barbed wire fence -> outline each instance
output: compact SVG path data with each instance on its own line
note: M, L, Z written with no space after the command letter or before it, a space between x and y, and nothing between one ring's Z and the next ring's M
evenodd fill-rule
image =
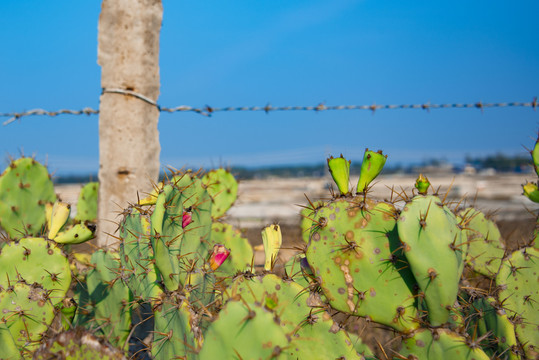
M183 105L172 107L165 107L160 105L155 101L143 95L130 90L118 89L103 89L102 93L114 93L133 97L154 106L161 112L173 113L178 112L193 112L205 116L210 116L215 113L220 112L257 112L262 111L266 113L281 111L329 111L352 110L368 110L374 112L378 110L392 110L415 109L425 110L438 109L471 109L473 108L481 110L488 108L523 107L529 107L536 111L538 104L537 97L535 97L529 102L508 102L486 103L480 101L473 103L452 103L432 104L429 102L421 104L406 104L394 105L390 104L382 105L377 104L365 105L327 105L320 103L315 106L273 106L269 104L262 106L218 107L212 107L208 105L201 107L194 107ZM99 114L99 110L88 107L78 110L62 109L54 111L49 111L42 109L35 109L22 112L0 113L0 117L8 117L8 120L3 122L4 127L24 117L37 115L56 116L64 114L75 115L94 115Z

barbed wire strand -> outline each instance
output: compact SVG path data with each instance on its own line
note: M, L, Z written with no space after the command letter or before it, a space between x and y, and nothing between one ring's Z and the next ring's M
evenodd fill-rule
M141 94L128 90L113 88L108 89L103 89L102 93L108 93L119 94L133 97L143 101L157 108L161 112L173 113L178 112L194 112L204 116L210 116L214 113L219 112L240 112L245 111L250 112L263 111L267 113L274 111L324 111L331 110L335 111L346 110L369 110L373 112L380 110L411 109L418 109L425 110L438 109L475 108L481 110L488 108L519 107L530 107L534 110L538 107L537 96L530 102L510 102L488 103L479 102L473 103L454 103L432 104L429 102L421 104L381 105L376 104L368 105L337 105L329 106L322 103L315 106L273 106L269 104L264 106L222 107L212 107L208 105L199 108L183 105L170 108L161 106L155 101ZM41 109L35 109L23 112L11 113L0 113L0 117L8 117L10 118L2 123L5 126L26 116L39 115L55 116L63 114L78 115L90 115L99 114L99 110L86 107L81 110L74 110L62 109L55 111L49 111Z

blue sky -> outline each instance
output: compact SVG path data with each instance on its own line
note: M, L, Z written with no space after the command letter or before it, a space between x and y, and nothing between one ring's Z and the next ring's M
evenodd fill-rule
M536 38L539 29L537 1L520 1L517 6L504 1L332 1L302 0L197 1L163 0L164 16L161 34L161 94L158 102L164 106L222 106L307 105L442 103L456 103L530 101L539 94L539 49ZM328 155L340 155L360 161L365 147L384 150L389 156L388 164L417 162L436 157L458 162L467 154L478 156L503 152L511 155L523 152L522 144L531 147L539 125L539 112L528 108L500 108L481 111L475 109L419 110L337 111L318 112L218 113L209 118L190 113L162 114L160 118L161 166L259 165L321 162ZM99 108L100 69L97 63L97 25L101 1L71 1L3 0L0 4L0 41L2 48L0 59L0 114L40 108L49 110ZM0 128L0 149L3 159L23 153L47 161L51 170L61 174L98 170L98 116L64 116L55 117L33 116Z

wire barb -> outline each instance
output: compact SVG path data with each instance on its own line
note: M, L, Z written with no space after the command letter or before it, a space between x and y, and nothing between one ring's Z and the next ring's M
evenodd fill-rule
M262 106L224 107L220 108L207 105L203 107L199 108L183 105L169 108L160 106L157 102L144 95L134 91L116 88L102 89L102 94L111 93L134 97L155 107L161 112L173 113L178 112L194 112L208 117L217 112L254 112L259 111L267 113L274 111L313 111L318 112L322 111L359 110L370 110L373 114L378 110L392 110L415 109L425 110L429 113L431 109L469 109L473 108L478 109L482 112L487 108L518 107L530 107L535 111L538 105L536 96L529 102L484 103L480 102L462 104L458 103L432 104L429 102L421 104L379 105L375 104L369 105L336 105L330 106L320 103L315 106L273 106L269 104ZM99 110L86 107L81 110L76 110L62 109L55 111L49 111L41 109L35 109L23 112L0 113L0 117L8 117L10 118L2 123L5 126L19 120L23 117L35 115L40 115L55 116L63 114L78 115L92 115L99 114Z

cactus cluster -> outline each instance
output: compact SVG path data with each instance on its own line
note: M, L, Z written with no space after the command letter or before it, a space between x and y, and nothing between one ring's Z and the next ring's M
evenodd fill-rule
M402 347L395 351L399 358L428 359L500 358L509 359L536 357L539 343L538 278L537 249L528 246L511 253L507 252L496 224L477 209L453 207L438 194L429 194L430 182L421 174L414 185L418 192L409 196L404 191L398 194L398 201L374 201L368 197L369 184L380 171L380 166L363 166L355 197L343 184L349 184L347 168L351 165L341 155L338 162L330 157L328 164L339 168L330 170L339 190L338 196L303 211L303 227L306 243L305 258L300 261L308 263L311 272L307 280L320 287L330 306L343 313L360 316L392 328L400 333L403 340ZM489 280L490 287L483 289L472 284L479 275ZM377 152L382 166L385 159Z
M226 223L226 213L237 198L238 183L227 170L173 172L155 186L154 191L125 209L117 231L118 249L99 249L90 254L75 253L73 245L92 238L96 211L97 183L89 184L82 189L75 219L71 218L71 207L50 194L50 177L32 158L15 161L0 178L1 205L26 211L15 216L0 214L0 223L8 235L0 253L0 357L9 359L30 358L84 358L285 359L329 358L350 359L521 359L538 357L539 338L538 249L528 245L508 252L495 222L476 208L458 208L436 193L425 175L418 176L413 193L398 192L395 201L377 201L368 195L388 156L366 149L356 189L350 188L350 162L342 156L328 159L328 168L339 190L331 198L312 202L302 210L303 249L286 263L280 265L278 254L283 245L280 225L272 223L261 230L265 261L254 265L254 250L239 230ZM359 325L392 330L392 346L363 342ZM20 193L31 189L32 195Z

